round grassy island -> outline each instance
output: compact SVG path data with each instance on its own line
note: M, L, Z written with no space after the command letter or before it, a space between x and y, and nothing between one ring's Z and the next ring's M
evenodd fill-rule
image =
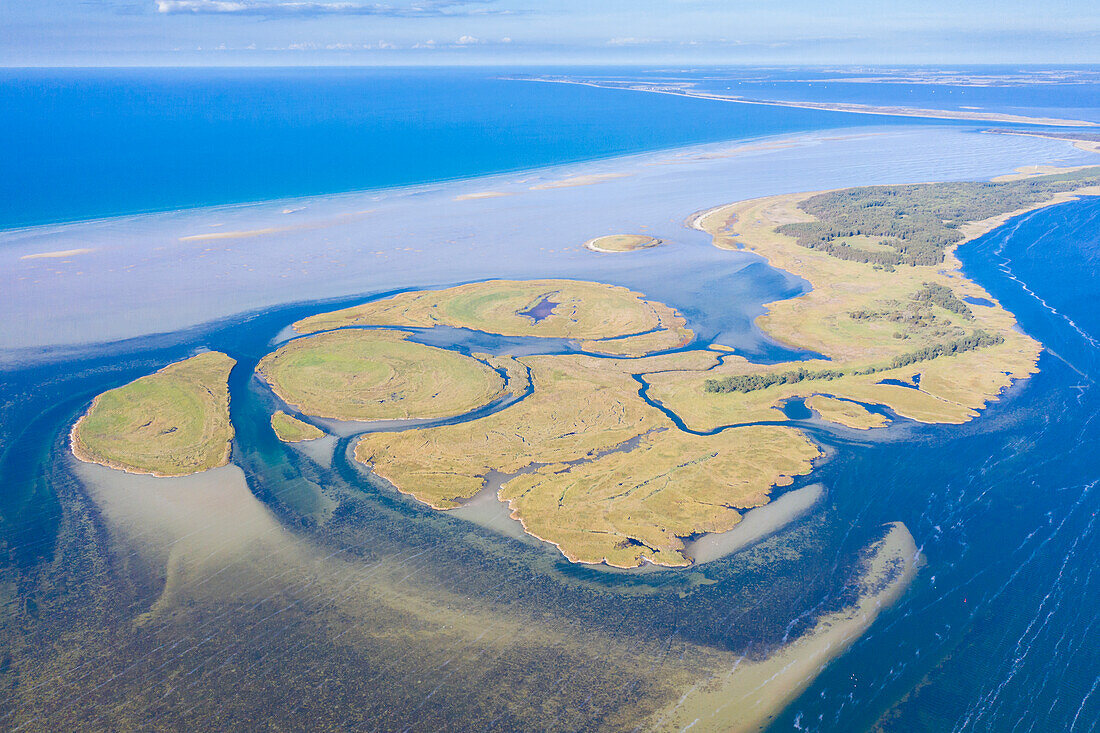
M344 420L434 419L464 414L490 402L501 394L505 382L496 370L482 362L455 352L408 341L406 332L372 329L347 329L294 340L262 359L256 370L281 399L305 415Z
M587 241L584 246L591 251L602 253L618 253L627 252L654 247L662 244L662 240L645 235L631 234L617 234L598 237Z
M81 460L131 472L166 477L188 475L228 463L233 432L229 416L228 378L235 361L224 353L208 352L168 366L155 373L99 395L73 428L71 435L71 451Z
M279 409L272 415L271 425L278 438L282 441L288 443L294 443L317 439L324 436L324 432L315 426L299 419Z

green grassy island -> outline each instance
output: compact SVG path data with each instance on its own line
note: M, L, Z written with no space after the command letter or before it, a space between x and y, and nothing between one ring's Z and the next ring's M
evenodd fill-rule
M493 367L481 361L447 350L406 341L408 333L378 329L346 329L294 340L262 359L257 370L280 398L306 415L344 420L429 419L462 414L490 402L502 393L505 381Z
M71 433L71 447L75 456L81 460L131 472L165 477L188 475L228 463L233 432L229 417L228 376L236 361L220 352L208 352L174 364L96 397L86 414L78 420Z
M295 331L306 334L349 326L431 327L438 325L467 328L507 336L530 336L574 339L582 342L586 351L638 357L652 351L675 348L689 342L693 334L680 314L666 305L646 300L642 295L621 287L592 282L568 280L542 280L524 281L492 280L436 291L411 292L349 308L306 318L294 324ZM643 343L628 343L623 337L642 335Z
M701 213L693 221L719 248L753 252L813 285L805 295L771 304L757 323L772 337L826 358L769 365L751 363L718 344L688 349L694 335L678 311L623 287L574 280L488 281L440 290L410 292L303 319L293 327L301 335L262 359L256 370L277 396L304 415L347 420L407 420L466 416L464 422L363 433L354 444L354 457L399 490L441 510L459 506L483 489L492 475L507 476L498 493L529 534L554 544L572 561L631 567L645 563L690 566L684 538L733 528L746 510L767 503L774 489L810 472L821 451L796 424L781 425L787 400L801 399L824 420L856 429L879 429L891 420L863 405L884 406L894 415L930 423L961 423L972 419L1014 381L1034 373L1042 346L1017 328L1016 319L962 273L954 248L1006 222L1010 216L1084 194L1100 193L1100 168L996 182L882 186L757 198ZM71 433L74 454L86 461L160 475L182 475L227 462L231 435L226 382L233 360L212 352L176 364L99 397ZM551 337L573 341L578 353L513 356L470 355L413 342L402 328L459 327L512 337ZM279 411L271 424L283 441L308 440L322 431ZM492 411L469 413L508 397ZM971 309L975 297L993 305Z
M964 298L989 296L961 273L953 248L1005 222L1010 215L1097 190L1097 169L1000 184L930 184L770 197L720 208L696 218L695 225L713 235L716 247L756 251L778 267L808 279L814 288L802 297L774 303L759 323L781 341L826 355L830 359L762 366L728 355L720 365L713 349L618 360L572 355L519 357L531 373L534 394L507 410L459 425L366 435L357 442L354 455L397 488L439 508L455 507L479 491L492 470L514 475L499 491L529 533L555 544L572 560L630 567L645 562L684 566L683 537L733 527L744 509L766 503L772 488L810 471L819 450L797 428L750 424L784 419L782 403L800 397L825 420L858 429L880 428L891 421L857 403L884 405L903 417L925 422L960 423L971 419L1011 383L1034 372L1041 346L1016 328L1015 318L999 306L971 309ZM348 321L398 325L440 322L514 334L543 332L575 337L588 331L602 353L637 357L663 349L661 331L610 336L611 323L620 331L648 324L644 299L593 283L558 286L561 294L598 292L617 307L615 315L598 328L589 315L601 312L579 297L566 318L546 326L516 319L551 283L491 282L444 291L411 293L298 323L299 331ZM649 386L648 394L699 432L737 424L712 437L689 434L637 394L637 379ZM649 313L664 313L668 307L649 302Z
M278 438L284 442L293 443L317 439L324 436L324 432L315 426L301 420L280 410L272 414L271 425Z

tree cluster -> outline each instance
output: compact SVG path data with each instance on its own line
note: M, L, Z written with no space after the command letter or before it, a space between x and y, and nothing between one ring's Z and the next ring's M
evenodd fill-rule
M912 296L914 300L928 303L943 308L948 311L959 315L968 320L973 319L973 313L968 304L959 298L955 294L949 287L936 283L925 283L923 287Z
M1043 202L1055 194L1100 182L1100 167L1070 173L1001 183L969 182L863 187L825 193L808 198L800 206L817 220L781 225L777 230L794 238L801 246L822 251L840 259L889 267L899 265L935 266L943 262L946 248L965 237L958 229L963 223L982 220ZM880 244L890 247L894 251L871 251L852 246L843 240L855 236L877 238Z
M930 346L895 357L888 365L867 367L848 371L832 370L808 370L804 368L781 372L732 375L717 379L707 379L704 383L704 391L710 393L746 393L780 385L795 384L810 380L828 381L846 376L858 376L887 371L938 358L942 356L951 356L985 347L998 345L1004 342L1004 337L978 329L968 336L943 343Z

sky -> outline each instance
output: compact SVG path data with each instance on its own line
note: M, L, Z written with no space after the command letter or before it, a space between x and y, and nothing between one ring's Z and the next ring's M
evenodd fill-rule
M1034 63L1067 64L1100 62L1100 0L607 0L198 0L0 0L0 66L254 65L456 65L651 64L853 64Z

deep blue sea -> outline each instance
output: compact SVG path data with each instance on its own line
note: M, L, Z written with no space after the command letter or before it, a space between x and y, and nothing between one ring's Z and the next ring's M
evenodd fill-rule
M990 405L979 420L960 429L919 429L903 445L856 450L828 468L825 479L845 488L833 493L844 512L868 518L901 515L931 561L901 605L825 672L776 723L773 730L863 730L877 723L886 731L1094 731L1100 728L1100 646L1095 638L1100 621L1100 576L1096 562L1100 548L1100 393L1100 318L1100 198L1093 197L1024 215L959 249L965 271L1017 316L1022 328L1046 346L1038 374L1013 389L1010 399Z
M701 143L840 127L899 123L913 124L913 120L780 108L757 109L702 100L505 80L508 69L275 69L5 69L0 75L0 229L133 213L395 186L466 177Z

